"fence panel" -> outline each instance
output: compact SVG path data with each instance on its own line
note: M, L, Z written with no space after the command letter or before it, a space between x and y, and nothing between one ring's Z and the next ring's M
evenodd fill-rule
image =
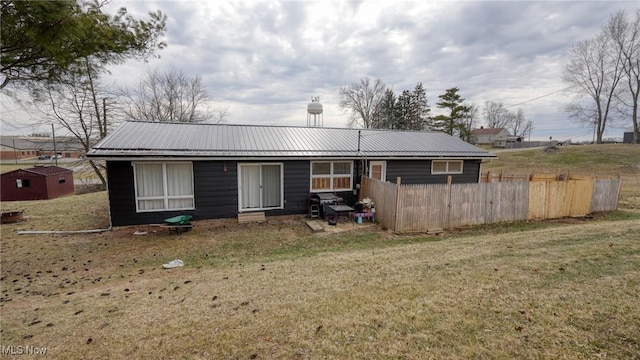
M487 183L483 184L455 184L451 185L450 208L446 225L447 228L468 225L482 224L486 223L487 190L495 185L500 183Z
M599 179L594 181L593 194L590 206L590 212L612 211L618 209L618 204L620 191L621 181L620 179Z
M397 213L396 204L396 193L397 185L388 182L384 182L369 178L363 177L363 196L369 198L374 202L376 211L376 220L385 227L394 231Z
M507 182L503 183L499 183L485 184L492 186L487 186L485 192L486 205L484 211L487 224L492 223L525 220L528 218L529 206L529 182Z
M426 231L437 228L447 228L478 224L484 224L532 219L546 219L585 215L591 212L617 210L620 187L620 180L594 180L589 177L571 177L571 180L557 181L539 181L552 176L537 176L538 181L518 181L465 184L405 185L397 185L363 177L363 196L372 198L376 206L376 217L385 227L398 233Z
M402 185L399 190L398 203L398 207L397 232L406 232L425 231L436 228L443 228L447 226L448 206L448 193L446 184L438 184L434 185Z
M547 214L546 206L547 202L547 182L530 182L529 187L528 218L531 219L544 219Z
M583 216L590 213L591 202L593 191L594 181L589 177L584 177L579 180L572 180L566 181L567 185L565 199L565 211L563 216Z

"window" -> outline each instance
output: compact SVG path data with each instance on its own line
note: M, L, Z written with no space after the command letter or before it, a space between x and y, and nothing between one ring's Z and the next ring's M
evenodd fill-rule
M134 163L134 177L135 183L136 207L138 212L160 211L171 210L183 210L194 209L194 193L192 163L175 163Z
M243 211L273 209L283 209L283 177L282 164L278 163L264 163L262 164L239 164L238 179L239 203L239 210Z
M463 160L450 160L446 161L434 160L432 162L431 174L463 174Z
M64 176L60 176L59 179L59 184L62 184L66 182L66 180Z
M370 161L369 164L369 177L375 179L382 181L386 181L386 161Z
M30 187L30 179L16 179L16 187L19 188L26 187Z
M311 191L352 190L352 162L348 161L338 161L334 162L311 162Z

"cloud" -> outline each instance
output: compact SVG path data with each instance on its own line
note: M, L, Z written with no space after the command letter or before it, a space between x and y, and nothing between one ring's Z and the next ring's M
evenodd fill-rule
M160 52L161 58L144 63L132 62L112 68L112 80L119 84L131 83L148 69L181 70L188 75L199 75L216 103L229 107L231 123L266 123L280 125L306 125L306 106L312 96L320 96L324 107L325 126L345 127L348 116L337 107L339 87L358 81L365 76L381 79L399 93L422 81L434 114L438 95L456 85L467 101L481 105L486 101L498 101L510 106L566 88L560 77L569 48L576 42L593 37L610 15L621 9L637 9L637 2L613 1L330 1L317 0L307 1L126 1L113 0L108 9L126 6L133 16L144 17L149 11L162 10L168 17L167 48ZM558 94L521 105L527 118L535 123L534 136L563 138L584 132L580 125L569 122L562 109L566 101L566 95ZM612 127L612 136L618 135Z

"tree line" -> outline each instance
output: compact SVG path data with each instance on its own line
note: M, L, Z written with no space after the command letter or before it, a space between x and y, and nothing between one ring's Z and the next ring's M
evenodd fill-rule
M565 109L573 120L593 129L595 142L602 143L605 130L614 123L633 127L633 143L640 143L640 137L638 119L638 104L640 89L640 9L629 15L623 10L613 14L602 27L601 31L592 38L577 43L572 46L569 53L569 60L564 69L562 79L570 85L568 90L573 97L570 103Z
M404 90L398 95L380 79L373 81L367 76L358 81L339 89L340 107L350 113L348 126L379 129L418 130L441 131L453 136L457 136L466 141L471 141L471 132L480 122L491 128L506 128L513 136L526 136L533 128L532 121L526 120L522 108L512 112L500 102L486 101L483 108L475 104L466 103L458 87L447 89L443 94L439 95L436 105L443 113L433 116L427 98L427 94L422 82L418 82L413 90Z

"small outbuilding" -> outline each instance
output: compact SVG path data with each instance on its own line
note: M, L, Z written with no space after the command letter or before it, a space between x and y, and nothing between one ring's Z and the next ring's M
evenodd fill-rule
M634 128L632 127L625 130L623 136L623 143L634 143Z
M36 167L25 169L19 169L1 174L1 182L0 201L13 201L40 200L51 199L74 193L74 183L72 170L56 166L36 166Z

